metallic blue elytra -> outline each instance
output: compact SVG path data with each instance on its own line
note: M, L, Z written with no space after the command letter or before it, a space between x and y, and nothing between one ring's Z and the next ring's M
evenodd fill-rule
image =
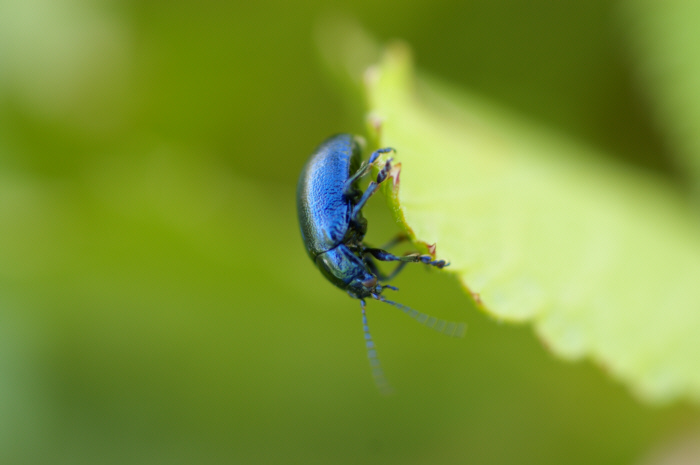
M367 229L367 222L362 213L362 209L370 198L387 178L391 170L391 159L387 160L374 180L370 182L364 193L358 187L360 179L367 174L378 161L380 155L394 151L391 147L374 151L367 162L362 162L360 145L356 137L348 134L339 134L326 139L311 156L302 170L297 187L297 208L302 238L308 254L325 277L336 286L348 292L351 297L359 299L361 303L366 344L375 381L382 390L388 390L368 328L365 309L365 298L371 298L395 306L426 326L448 335L461 337L465 329L465 323L453 323L432 317L385 298L382 294L384 289L399 290L395 287L380 283L388 281L398 274L408 262L418 262L440 268L447 265L444 260L433 260L431 256L416 253L398 256L383 250L408 239L406 235L400 235L381 249L371 247L363 242ZM387 275L380 271L375 260L399 262L394 271Z

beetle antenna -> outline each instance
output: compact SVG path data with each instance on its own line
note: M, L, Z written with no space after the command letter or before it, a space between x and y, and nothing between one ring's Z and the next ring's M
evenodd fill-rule
M398 308L421 324L440 333L444 334L451 337L464 337L466 329L466 323L462 322L452 322L434 317L427 314L423 313L401 304L387 299L380 295L372 294L372 297L382 302L387 303Z
M390 394L392 390L385 376L382 368L370 333L366 315L365 303L364 299L361 299L362 315L363 328L367 353L369 360L372 374L375 384L382 394L386 395Z

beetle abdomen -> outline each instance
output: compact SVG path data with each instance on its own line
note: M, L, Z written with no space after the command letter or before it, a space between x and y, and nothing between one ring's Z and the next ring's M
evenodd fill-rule
M314 259L317 255L333 248L341 243L348 229L351 210L351 200L344 195L345 185L351 172L359 167L361 157L360 148L352 135L340 134L327 139L318 147L303 169L298 183L297 194L298 213L301 233L309 255Z

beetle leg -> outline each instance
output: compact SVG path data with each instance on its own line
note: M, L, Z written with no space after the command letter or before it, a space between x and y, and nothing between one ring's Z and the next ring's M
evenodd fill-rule
M378 277L379 281L384 282L389 281L395 277L405 266L409 262L403 262L399 263L393 271L389 275L385 274L381 271L379 269L374 261L371 256L367 255L365 257L365 262L368 266L374 275ZM390 286L382 285L385 287L392 287Z
M418 262L441 268L450 264L442 260L433 260L430 255L421 255L417 253L400 256L396 256L382 249L366 248L363 251L370 254L379 260L384 261L399 261L404 263L413 262Z
M351 215L351 219L354 220L365 205L371 196L379 189L379 185L386 179L391 169L391 159L388 159L381 171L378 173L376 181L371 181L361 198L353 208Z
M399 244L409 240L408 236L405 232L401 232L387 243L382 246L381 249L386 250L391 248Z
M344 188L344 194L348 196L354 191L353 186L358 180L364 176L370 171L371 167L376 160L380 154L389 153L387 152L396 151L392 148L389 147L380 149L372 153L370 157L368 162L363 162L358 171L351 176L346 182Z
M383 250L388 250L401 243L409 240L408 235L404 232L400 232L393 238L387 243L379 248ZM363 242L363 250L367 248L373 248L365 242Z
M386 147L376 150L370 157L369 162L370 166L378 157L381 154L392 152L396 152L394 151L396 150L391 147Z

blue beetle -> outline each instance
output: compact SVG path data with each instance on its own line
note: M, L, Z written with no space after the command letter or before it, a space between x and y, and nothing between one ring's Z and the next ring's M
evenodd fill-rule
M393 255L384 249L408 239L406 235L400 235L383 248L372 248L363 242L367 229L367 222L362 213L362 209L391 171L391 159L387 160L379 172L375 181L371 181L364 193L358 188L359 180L370 172L381 154L392 152L393 148L382 148L372 153L368 162L362 162L360 146L356 137L349 134L339 134L326 139L310 157L300 175L297 190L297 208L302 238L309 256L325 277L336 286L346 291L352 297L360 300L366 343L375 382L383 391L388 389L368 328L365 307L365 298L371 298L395 306L426 326L448 335L461 337L465 329L465 323L454 323L432 317L385 298L382 294L384 289L399 290L395 287L381 283L391 279L402 270L406 263L418 262L440 268L447 265L444 260L433 260L430 255L410 254L401 256ZM380 271L375 260L400 262L388 276Z

